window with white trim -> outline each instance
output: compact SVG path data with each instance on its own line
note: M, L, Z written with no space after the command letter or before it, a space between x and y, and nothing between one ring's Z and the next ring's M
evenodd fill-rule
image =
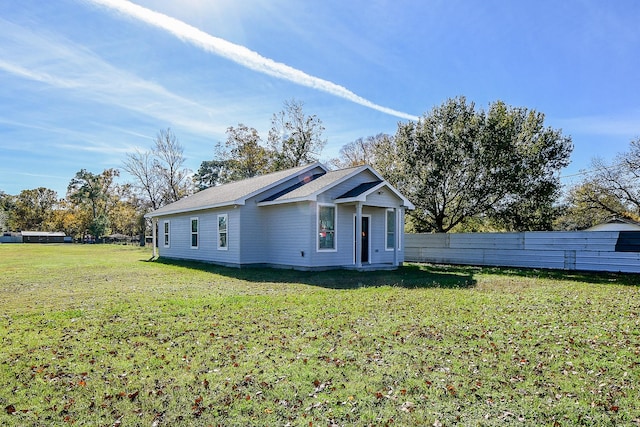
M324 205L320 204L317 211L318 237L318 245L317 247L319 251L326 250L336 250L336 212L337 210L335 205Z
M168 221L164 221L163 229L163 233L164 247L169 247L170 245L170 222Z
M191 218L191 247L192 249L196 249L198 248L199 240L199 219L197 218Z
M217 246L218 250L228 250L228 214L221 214L217 216L217 227L218 241Z
M396 237L396 233L397 223L395 211L392 209L386 209L386 224L385 228L386 232L386 250L393 250L395 245Z

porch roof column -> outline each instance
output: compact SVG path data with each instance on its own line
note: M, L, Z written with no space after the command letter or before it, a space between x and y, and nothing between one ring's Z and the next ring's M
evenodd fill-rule
M357 201L356 206L355 233L355 260L357 269L362 267L362 203Z

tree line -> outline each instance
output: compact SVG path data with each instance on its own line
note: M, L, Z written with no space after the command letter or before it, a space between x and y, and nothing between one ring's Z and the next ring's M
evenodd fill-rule
M573 146L570 137L544 124L544 114L522 107L513 107L497 100L483 110L463 97L449 99L414 121L399 123L395 135L381 134L360 138L343 146L338 157L327 162L331 168L342 168L370 164L415 204L416 208L407 218L407 230L414 232L569 230L585 228L615 216L636 220L640 219L640 140L631 141L629 152L619 154L611 165L594 158L591 170L580 183L563 192L560 173L569 163ZM143 214L209 187L318 161L326 142L323 123L317 116L305 114L302 101L284 101L283 111L273 114L266 142L262 140L257 130L242 123L227 128L227 139L215 145L212 159L203 161L195 174L185 167L184 149L171 129L160 130L150 150L128 153L121 167L134 181L118 184L119 169L108 169L98 174L82 169L71 179L64 199L45 187L23 191L15 197L0 191L0 229L7 230L63 231L72 236L113 234L144 235L146 227Z

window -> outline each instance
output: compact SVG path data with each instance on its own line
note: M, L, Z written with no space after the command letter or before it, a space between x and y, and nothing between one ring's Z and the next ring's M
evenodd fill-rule
M218 237L218 241L217 248L220 250L228 250L228 214L222 214L217 217L218 227L217 226Z
M196 249L198 248L199 232L199 223L198 218L191 218L191 248Z
M169 221L165 221L164 224L164 228L163 232L164 238L164 247L169 247L170 245L170 223Z
M336 248L335 236L336 232L336 207L333 205L318 205L318 250L335 250Z
M396 215L394 209L387 209L386 212L386 250L393 250L395 245L396 235Z

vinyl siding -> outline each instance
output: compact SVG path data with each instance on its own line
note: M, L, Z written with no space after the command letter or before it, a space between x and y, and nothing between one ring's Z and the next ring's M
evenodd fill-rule
M257 206L255 202L250 201L240 208L241 222L242 226L239 231L242 244L240 258L241 264L256 264L265 263L266 245L269 224L263 216L264 208Z
M265 249L262 255L266 263L277 265L287 265L299 267L310 267L316 265L314 257L315 245L315 204L308 202L300 202L281 205L268 206L260 208L264 220L269 226L265 228Z
M163 257L179 259L188 259L234 265L239 263L240 245L240 217L238 209L229 208L203 211L159 218L158 223L160 227L159 240L159 254ZM217 218L219 214L228 214L228 250L217 250ZM198 249L191 248L191 219L196 217L199 221ZM166 219L170 221L170 248L163 247L163 223Z

